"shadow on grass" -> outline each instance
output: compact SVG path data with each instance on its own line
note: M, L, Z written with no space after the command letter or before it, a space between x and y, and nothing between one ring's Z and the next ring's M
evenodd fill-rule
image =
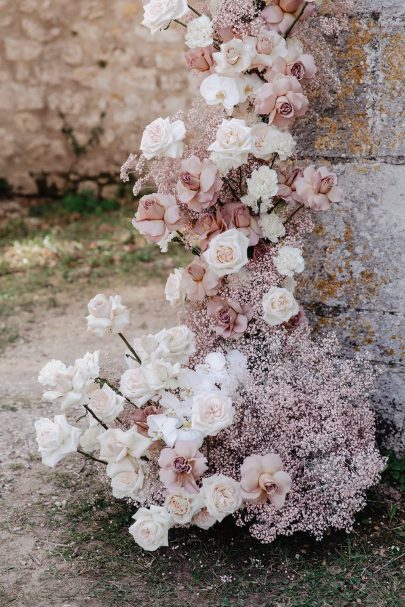
M396 493L386 487L381 487L370 494L367 508L359 516L353 533L333 532L320 543L303 534L276 540L273 544L264 545L251 538L247 530L236 527L231 518L207 532L195 528L170 530L170 547L151 553L143 552L133 541L127 530L132 520L132 510L127 504L111 500L103 488L95 497L69 504L63 514L65 547L59 554L86 580L87 594L104 606L209 607L340 607L359 605L370 607L397 607L401 606L401 541L403 536Z

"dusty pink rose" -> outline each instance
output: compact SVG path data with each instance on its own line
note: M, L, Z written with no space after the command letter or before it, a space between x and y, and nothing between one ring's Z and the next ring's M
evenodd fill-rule
M279 196L289 203L301 202L300 198L296 192L295 185L296 179L303 174L301 168L290 168L283 171L277 169L278 183L278 196Z
M327 167L323 166L316 170L314 166L312 165L305 169L302 176L297 178L295 182L296 192L304 205L312 209L320 211L327 210L331 203L341 202L343 197L343 192L341 188L337 187L337 176L329 171Z
M295 77L299 81L305 81L311 79L315 74L317 70L313 56L309 54L300 54L299 50L293 47L285 58L281 57L277 57L273 63L271 70L268 70L264 77L270 81L274 77L274 73L279 73L281 74Z
M181 217L180 210L176 202L176 198L172 195L154 194L143 196L139 201L138 209L132 222L133 226L150 241L157 243L161 240L168 230L172 231L177 229L181 223Z
M217 296L209 300L207 307L207 313L209 317L213 319L215 332L220 336L224 338L235 337L240 337L246 329L249 321L253 316L251 306L247 305L242 306L236 302L231 301L227 301Z
M181 288L189 300L201 301L207 296L213 296L217 294L222 283L222 279L208 269L207 264L202 259L197 257L190 265L185 268L182 279Z
M304 2L303 0L274 0L260 13L268 28L276 31L281 34L285 34L289 28L293 25L296 17L300 12L303 6ZM312 1L310 0L302 15L301 20L308 18L317 9Z
M238 32L234 32L232 28L228 27L226 28L220 28L217 30L217 34L220 39L225 43L228 42L233 39L237 38L241 38L241 36Z
M243 497L246 501L250 501L262 504L268 500L278 509L282 508L285 502L286 496L290 490L292 485L292 480L290 475L283 470L283 464L279 455L271 453L263 456L259 455L252 455L245 458L241 468L241 479L240 483Z
M281 127L290 125L296 117L304 115L308 108L308 99L302 92L302 88L299 82L295 77L276 74L272 82L265 84L256 92L255 105L255 109L258 114L269 114L269 122Z
M185 58L186 64L189 69L193 69L197 71L202 73L209 72L214 70L214 61L212 55L214 48L212 45L204 48L196 48L188 50L185 54Z
M222 232L226 231L227 226L222 216L221 210L217 209L215 213L202 212L193 227L193 232L200 238L199 247L203 252L207 249L210 239Z
M198 445L193 441L177 441L174 448L166 448L162 449L158 462L161 468L159 473L160 479L169 492L175 493L181 488L191 494L198 493L198 487L196 481L200 479L203 474L207 470L206 459L202 453L198 450Z
M289 330L291 329L295 329L299 327L308 325L308 319L303 308L301 306L299 312L299 313L294 316L287 321L283 323L282 324L283 327Z
M200 160L197 156L193 155L181 162L181 169L180 178L176 186L177 195L179 200L187 205L191 209L198 212L216 203L220 191L223 183L219 175L216 165L209 159Z
M222 208L222 216L227 225L228 229L235 228L244 233L249 240L249 246L253 246L257 244L261 234L261 230L257 221L250 213L249 208L242 203L229 203Z

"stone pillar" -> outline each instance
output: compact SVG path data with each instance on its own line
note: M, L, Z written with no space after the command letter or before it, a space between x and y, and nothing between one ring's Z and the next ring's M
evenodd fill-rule
M316 215L317 225L306 252L307 270L301 295L312 315L312 320L319 328L336 330L349 356L359 350L366 350L382 370L374 400L382 443L399 451L404 445L404 415L405 383L403 351L405 296L405 166L405 3L401 0L364 0L356 3L355 13L350 20L350 28L336 52L341 80L341 87L332 108L312 116L312 127L309 131L303 126L300 138L300 150L305 152L304 158L317 164L330 162L336 168L347 199L327 213Z

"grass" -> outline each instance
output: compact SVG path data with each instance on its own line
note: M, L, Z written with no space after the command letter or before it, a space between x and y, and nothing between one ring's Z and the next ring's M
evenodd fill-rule
M95 199L88 193L67 195L60 201L41 202L30 208L28 215L4 220L0 223L0 349L18 340L18 328L9 317L15 317L22 310L32 314L36 306L58 307L61 293L67 296L84 286L108 288L110 282L117 282L117 277L141 285L151 280L166 277L170 268L186 263L187 255L179 245L172 244L168 255L162 255L157 246L149 243L133 229L130 221L134 211L134 204L119 205L116 201Z
M246 529L237 528L230 519L206 532L194 528L171 530L170 546L153 553L146 553L136 546L127 530L131 522L131 509L124 503L111 499L106 487L99 485L94 477L91 483L93 494L89 495L89 479L85 478L87 497L68 504L56 521L50 511L48 524L55 524L63 528L62 548L57 551L58 556L71 563L69 568L86 581L86 595L97 600L105 607L122 607L136 604L140 607L302 607L347 607L357 605L368 607L401 607L404 591L401 567L402 558L401 544L405 536L398 505L380 488L370 494L367 509L360 514L353 533L334 532L322 542L316 542L305 535L282 538L269 545L262 545L250 537ZM65 486L68 480L64 474L59 481Z

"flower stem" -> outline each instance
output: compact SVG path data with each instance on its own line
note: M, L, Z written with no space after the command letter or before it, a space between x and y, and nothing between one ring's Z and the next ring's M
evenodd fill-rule
M286 220L284 223L285 224L291 221L294 216L301 210L303 209L305 205L303 203L296 208Z
M139 364L142 364L140 357L138 355L122 333L117 333L124 342L130 351L134 356L136 360Z
M108 430L108 426L101 421L98 417L92 410L89 406L85 404L84 407L93 417L99 424L107 430Z
M200 13L194 8L189 4L188 5L189 9L197 15L200 16L202 16L201 13Z
M106 465L109 463L105 461L97 458L94 456L90 454L85 452L78 448L77 451L77 452L81 454L87 458L99 463Z
M289 35L293 29L296 24L299 20L303 14L307 6L308 2L305 2L301 10L291 25L287 30L285 34L284 35L285 40Z
M270 166L271 169L273 169L274 165L278 155L277 152L275 152L272 159Z
M138 408L136 404L122 394L115 386L110 383L107 379L98 377L100 378L95 378L95 383L97 383L101 385L101 387L105 384L109 386L114 392L120 396L122 396L128 403L137 408Z
M174 19L173 21L178 24L185 28L187 28L187 25L183 23L177 19Z

